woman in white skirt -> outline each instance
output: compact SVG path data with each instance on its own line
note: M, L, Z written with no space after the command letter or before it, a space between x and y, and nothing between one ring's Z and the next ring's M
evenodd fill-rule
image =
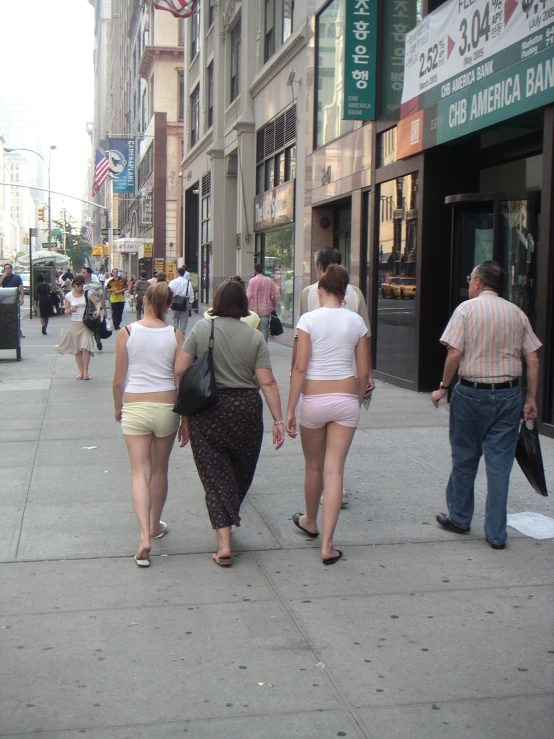
M94 334L83 324L83 316L86 305L86 300L84 292L84 279L83 275L78 275L72 280L73 290L65 295L65 312L71 316L69 330L62 342L56 347L56 351L61 354L74 354L79 373L76 377L77 380L90 380L89 369L90 356L94 354ZM100 310L97 301L92 292L88 293L88 298L96 309L95 317L100 315Z

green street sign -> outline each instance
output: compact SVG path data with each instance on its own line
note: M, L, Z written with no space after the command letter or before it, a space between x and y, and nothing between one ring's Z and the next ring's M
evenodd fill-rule
M378 0L346 0L346 10L344 38L344 72L343 83L344 95L343 120L376 120L376 85L377 19Z

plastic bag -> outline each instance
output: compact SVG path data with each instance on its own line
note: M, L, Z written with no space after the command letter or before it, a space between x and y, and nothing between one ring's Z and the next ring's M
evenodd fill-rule
M525 421L521 423L520 431L516 448L516 459L521 469L534 490L539 494L546 497L548 495L543 462L536 421L531 421L531 428L526 424L530 423Z

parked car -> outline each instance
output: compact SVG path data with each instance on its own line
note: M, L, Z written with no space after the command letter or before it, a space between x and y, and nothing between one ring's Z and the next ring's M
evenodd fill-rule
M410 298L415 299L416 293L416 279L412 277L391 277L389 283L383 283L381 287L381 293L383 298L389 297L392 298L401 298L399 299Z
M29 294L30 292L30 273L20 273L20 275L23 285L25 294Z

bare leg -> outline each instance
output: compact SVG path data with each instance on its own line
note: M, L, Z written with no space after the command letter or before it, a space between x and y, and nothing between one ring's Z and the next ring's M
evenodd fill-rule
M325 492L322 510L322 547L321 554L323 560L336 556L337 552L333 547L333 536L341 508L342 500L343 479L345 462L356 428L333 423L327 424L327 438L324 467L325 485Z
M151 536L158 536L162 531L160 524L161 515L166 501L168 489L168 463L175 439L176 433L163 437L153 436L151 454L151 511L150 532Z
M300 519L301 526L313 533L317 533L317 515L322 491L327 431L327 426L317 429L310 429L300 425L300 434L305 460L305 478L304 485L305 495L306 515Z
M75 354L75 359L78 367L79 373L76 379L83 379L83 375L84 371L83 366L83 356L82 351L79 352Z
M150 531L151 505L151 492L152 472L151 457L153 434L137 436L124 434L130 461L132 474L132 494L133 504L139 527L140 535L140 545L137 555L137 559L147 559L151 548Z
M83 359L83 376L84 380L89 378L89 374L90 352L87 350L83 349L82 351Z

